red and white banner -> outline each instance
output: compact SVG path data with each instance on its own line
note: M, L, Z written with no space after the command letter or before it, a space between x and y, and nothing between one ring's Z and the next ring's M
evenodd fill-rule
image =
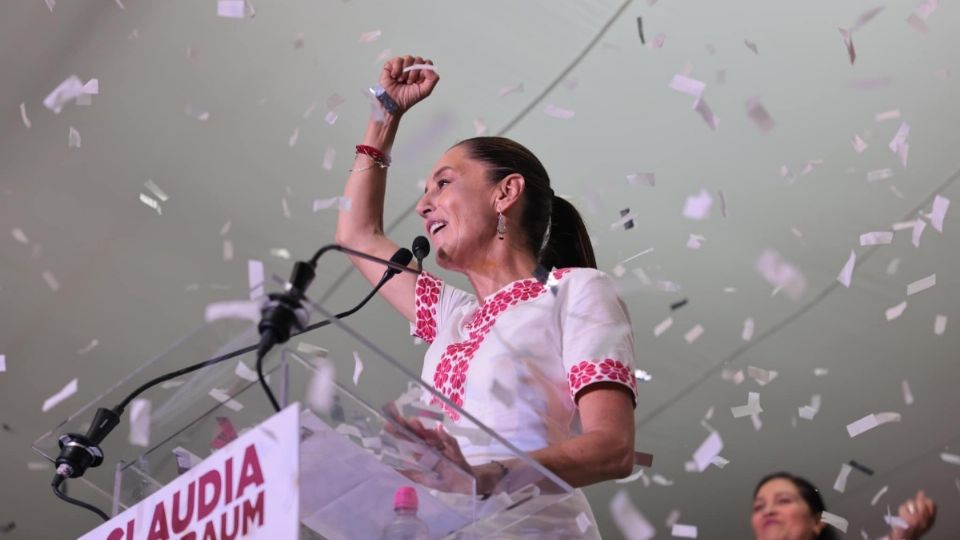
M243 539L284 540L297 538L299 526L299 406L295 403L242 435L149 497L83 536L78 540L234 540Z

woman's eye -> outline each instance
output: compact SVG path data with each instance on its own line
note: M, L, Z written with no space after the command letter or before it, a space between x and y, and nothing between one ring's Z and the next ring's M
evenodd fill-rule
M450 183L448 180L442 179L437 181L438 189L439 189Z

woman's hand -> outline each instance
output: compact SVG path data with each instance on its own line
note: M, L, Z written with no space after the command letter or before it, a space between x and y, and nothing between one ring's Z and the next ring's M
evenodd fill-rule
M417 103L429 96L440 79L435 71L427 69L415 69L404 72L404 68L419 64L434 65L431 60L408 55L393 58L386 62L380 75L379 83L399 107L398 116L403 114Z
M899 506L899 517L909 526L905 529L895 526L891 528L890 539L895 540L917 540L922 536L933 526L936 515L936 505L930 498L926 497L922 490L917 493L915 498L909 499Z
M431 449L442 458L429 471L409 470L398 471L412 480L427 487L447 492L470 493L474 491L475 476L473 469L464 457L456 439L444 430L441 423L434 429L427 428L417 419L404 419L394 404L390 404L382 410L391 421L384 425L385 430L398 437L422 443L427 448Z

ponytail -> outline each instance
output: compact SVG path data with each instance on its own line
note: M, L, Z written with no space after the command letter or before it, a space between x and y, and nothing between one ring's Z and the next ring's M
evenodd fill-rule
M595 256L590 239L583 221L578 211L569 201L554 195L552 202L552 209L549 227L545 239L545 244L540 253L540 265L547 269L571 267L582 267L597 268Z

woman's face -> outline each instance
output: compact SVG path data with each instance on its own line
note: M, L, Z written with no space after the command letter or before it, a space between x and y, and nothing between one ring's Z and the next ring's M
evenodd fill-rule
M487 180L487 165L469 157L465 149L460 146L455 146L446 152L433 168L424 193L417 205L417 213L423 218L427 236L436 254L438 264L445 269L461 271L470 268L479 268L484 264L492 242L496 239L497 210L496 205L497 185Z
M796 486L789 480L782 478L774 478L763 485L758 491L754 500L751 523L756 540L814 540L825 525L818 516L814 516Z

